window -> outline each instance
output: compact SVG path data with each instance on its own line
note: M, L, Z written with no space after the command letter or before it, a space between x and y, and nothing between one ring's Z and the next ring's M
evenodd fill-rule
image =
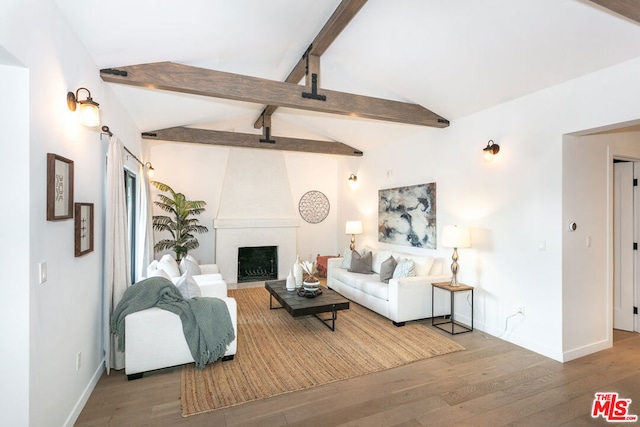
M132 284L136 282L136 264L135 260L136 248L136 199L136 181L137 179L135 174L125 169L124 174L124 179L126 195L127 222L128 226L127 232L128 236L130 256L131 276L131 282Z

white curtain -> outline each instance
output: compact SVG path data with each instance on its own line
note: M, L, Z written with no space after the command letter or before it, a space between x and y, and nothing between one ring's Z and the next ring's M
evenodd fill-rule
M150 180L148 176L148 168L141 166L140 171L141 183L140 206L139 227L138 231L136 265L137 279L140 280L146 276L146 268L154 260L154 245L152 219L152 206L150 186Z
M107 156L107 190L105 236L105 272L103 312L103 339L106 369L108 375L111 369L124 369L124 352L117 351L116 338L110 332L109 324L112 312L122 298L123 293L130 285L130 262L127 230L126 193L124 183L124 152L123 145L116 137L111 136Z

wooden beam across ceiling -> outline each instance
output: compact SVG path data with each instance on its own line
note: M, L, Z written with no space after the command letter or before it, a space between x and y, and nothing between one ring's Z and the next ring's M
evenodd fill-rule
M230 132L184 127L174 127L148 132L144 132L141 136L145 139L185 142L237 147L294 151L352 156L362 156L363 152L340 142L311 140L276 136L271 136L271 142L260 142L262 135Z
M338 6L332 15L314 39L305 53L298 61L286 79L285 82L298 84L305 76L307 72L307 65L310 58L319 62L319 58L327 49L344 29L364 5L368 0L343 0ZM271 116L279 106L267 105L263 111L261 117L258 117L254 124L254 128L259 129L262 125L262 116Z
M327 97L323 100L304 97L302 92L307 92L307 88L301 85L218 71L168 62L159 62L106 69L100 70L101 80L108 82L227 99L314 111L409 124L443 128L449 126L449 121L419 105L323 89L321 94Z
M616 13L634 21L640 24L640 2L637 0L590 0L590 1L610 10Z

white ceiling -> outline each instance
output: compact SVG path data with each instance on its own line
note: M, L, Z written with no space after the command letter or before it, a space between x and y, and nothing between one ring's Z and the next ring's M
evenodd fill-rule
M419 104L452 121L492 106L640 56L640 25L585 0L369 0L321 58L321 88ZM337 0L184 0L180 2L152 0L55 0L100 69L151 62L167 61L283 81L341 1ZM142 131L185 125L222 130L259 133L252 125L265 106L110 84L117 96ZM362 150L421 131L420 127L280 108L273 116L272 135L339 140Z

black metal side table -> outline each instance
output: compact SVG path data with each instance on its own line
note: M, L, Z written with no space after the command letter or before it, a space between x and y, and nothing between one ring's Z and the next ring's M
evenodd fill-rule
M432 325L440 329L453 335L461 333L469 332L473 330L473 322L474 314L473 299L474 287L466 285L451 286L449 282L440 282L438 283L432 283ZM471 291L471 325L467 325L455 320L455 293L464 291ZM434 300L436 288L449 292L450 296L450 302L451 308L450 317L447 321L446 316L444 316L445 320L437 323L434 311L435 300ZM450 327L446 327L445 325L450 325Z

